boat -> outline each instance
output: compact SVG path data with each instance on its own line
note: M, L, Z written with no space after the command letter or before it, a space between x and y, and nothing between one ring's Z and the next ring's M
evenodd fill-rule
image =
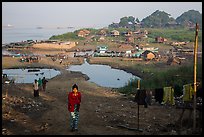
M41 70L37 69L29 69L28 72L39 72Z
M13 27L13 25L8 24L7 27Z
M37 27L37 29L43 29L43 27Z
M5 28L13 28L14 26L10 24L8 24L1 27Z

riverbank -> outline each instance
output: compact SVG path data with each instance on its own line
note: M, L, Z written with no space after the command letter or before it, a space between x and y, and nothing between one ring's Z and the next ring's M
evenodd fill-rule
M71 58L61 64L57 61L53 62L51 58L44 57L37 63L31 63L33 64L19 62L19 58L3 57L2 60L2 68L17 68L29 66L34 67L40 67L38 66L58 69L63 73L49 80L46 92L40 92L40 98L34 98L33 95L32 84L17 84L9 85L3 84L2 91L2 135L9 135L13 134L17 135L73 135L77 134L82 135L152 135L152 134L156 135L169 134L174 135L183 134L192 134L191 128L183 125L183 127L179 129L178 119L182 111L183 110L177 109L173 106L162 106L156 103L153 104L147 108L140 106L140 121L139 125L143 132L139 132L136 130L128 130L128 128L123 128L121 127L137 128L137 115L138 117L137 104L133 101L135 97L129 97L110 88L101 87L87 81L86 77L79 73L71 73L65 69L68 63L83 63L83 58ZM71 86L75 83L77 83L82 94L82 102L80 112L79 132L70 132L69 127L69 114L67 110L67 92L71 91ZM184 116L184 119L188 117L187 111ZM89 59L93 62L93 59ZM6 92L8 93L6 98Z

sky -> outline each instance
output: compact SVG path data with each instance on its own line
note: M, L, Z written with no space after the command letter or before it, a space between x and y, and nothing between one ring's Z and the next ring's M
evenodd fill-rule
M199 11L202 15L202 2L2 2L2 25L10 24L16 27L36 27L40 26L45 27L106 27L110 24L114 22L115 23L119 23L120 19L125 16L132 16L139 19L140 21L150 15L157 10L163 11L169 14L175 19L185 12L189 10L194 10Z

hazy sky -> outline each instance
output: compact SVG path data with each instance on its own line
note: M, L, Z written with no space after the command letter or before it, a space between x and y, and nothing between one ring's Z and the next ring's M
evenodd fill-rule
M76 27L84 27L107 26L113 22L118 23L122 17L127 16L133 16L141 21L144 18L150 15L157 10L164 11L170 14L175 19L183 13L193 9L198 11L202 14L202 2L2 2L2 25L5 25L9 24L13 25L17 27L27 26L31 26L36 27L36 26L51 27L56 27L60 26L65 27L71 26Z

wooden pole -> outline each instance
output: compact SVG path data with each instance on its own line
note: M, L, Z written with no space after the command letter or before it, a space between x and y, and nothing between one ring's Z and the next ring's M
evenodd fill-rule
M140 80L138 80L138 86L137 84L139 90L140 88Z
M197 55L198 41L198 25L196 22L196 32L195 36L194 51L194 94L193 109L193 131L195 131L196 127L196 92L197 88L196 85L197 87L196 82L196 78L197 70L196 72L197 66L196 68L197 64Z
M138 131L139 129L139 104L140 91L139 91L140 89L140 80L138 80L138 91L136 92L139 92L138 95Z

